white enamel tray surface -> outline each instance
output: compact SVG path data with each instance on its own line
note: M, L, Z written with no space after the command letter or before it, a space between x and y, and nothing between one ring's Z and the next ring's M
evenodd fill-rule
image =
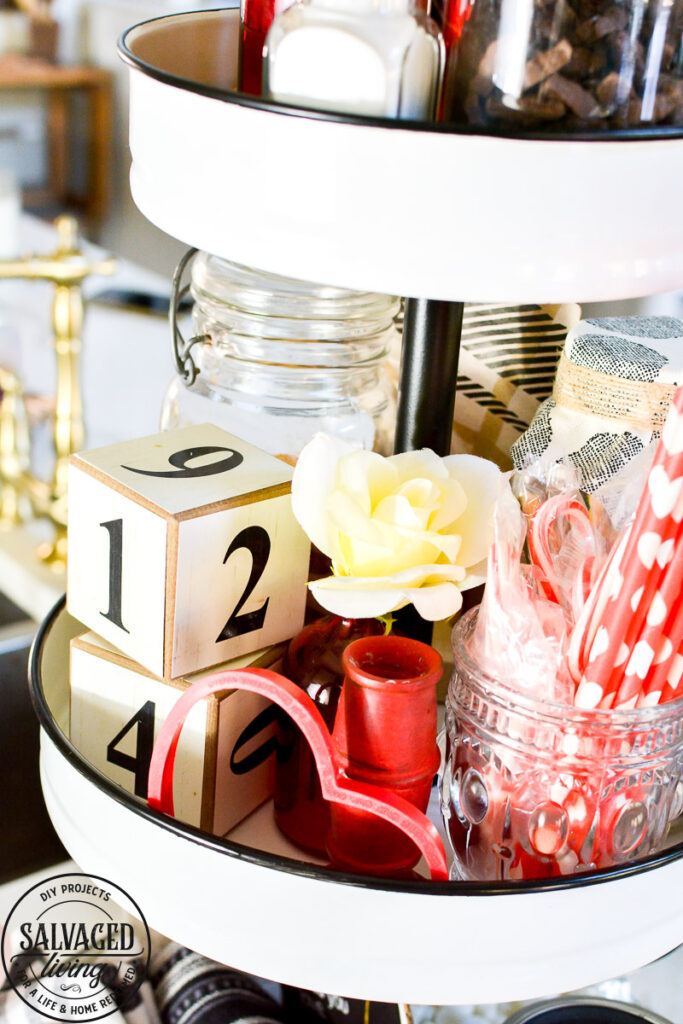
M357 117L346 118L255 101L235 92L239 12L230 10L174 15L138 25L124 35L119 50L130 66L132 195L143 214L164 231L194 247L268 271L341 286L429 298L475 301L548 302L612 300L683 288L683 132L662 129L617 139L588 141L506 138Z
M147 809L145 804L116 787L86 763L68 742L68 640L83 628L66 614L61 602L42 626L32 652L31 681L34 701L41 724L41 777L47 809L67 850L84 871L113 880L138 902L150 927L218 961L270 979L325 992L373 1000L433 1004L478 1003L532 998L581 987L643 966L683 942L683 842L635 866L596 874L574 883L507 883L484 885L379 882L340 873L206 835Z

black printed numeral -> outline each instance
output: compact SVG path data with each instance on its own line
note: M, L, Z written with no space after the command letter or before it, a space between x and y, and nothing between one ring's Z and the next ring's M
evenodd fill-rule
M135 779L134 791L137 796L146 799L148 794L148 777L154 742L155 703L147 701L113 738L106 748L108 762L132 773ZM133 728L136 728L136 743L134 755L125 753L115 748Z
M253 770L265 761L277 748L277 736L273 735L268 738L256 749L240 758L240 751L256 736L277 722L279 709L274 706L269 706L262 711L247 725L238 738L234 746L230 760L231 771L236 775L243 775Z
M192 448L184 449L170 455L168 461L171 466L176 467L172 470L160 471L154 471L121 465L123 469L142 475L159 478L184 479L209 476L229 471L239 466L243 461L243 455L235 450L226 447L216 446L200 446ZM228 456L208 465L188 466L188 463L198 458L217 452L229 452Z
M270 539L266 530L262 527L254 525L244 529L234 538L225 555L223 565L237 550L246 549L251 553L252 559L251 571L244 590L230 617L217 638L216 643L239 636L262 628L270 599L266 599L261 607L253 611L240 614L242 608L249 598L265 570L270 551Z
M109 537L109 606L107 612L99 613L128 634L129 630L123 625L121 614L122 576L122 535L123 519L118 519L98 524L107 530Z

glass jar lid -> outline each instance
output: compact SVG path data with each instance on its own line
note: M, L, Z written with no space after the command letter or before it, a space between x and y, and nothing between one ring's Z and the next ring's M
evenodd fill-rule
M191 293L206 318L241 335L297 340L348 341L354 337L368 337L386 330L391 324L399 308L399 298L371 292L360 292L262 272L200 251L193 262Z

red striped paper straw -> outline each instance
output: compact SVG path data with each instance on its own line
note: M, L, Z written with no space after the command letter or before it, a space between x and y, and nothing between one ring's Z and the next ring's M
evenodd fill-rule
M589 595L570 635L566 657L569 673L577 685L581 682L587 663L587 653L591 647L606 604L616 580L620 580L619 572L624 549L628 538L628 528L613 546L608 558L601 570L597 580Z
M648 477L646 489L639 503L621 564L622 569L620 586L613 587L591 647L587 665L576 694L576 706L588 708L611 705L633 648L641 631L650 604L663 570L671 556L674 538L683 510L683 387L679 387L675 393Z

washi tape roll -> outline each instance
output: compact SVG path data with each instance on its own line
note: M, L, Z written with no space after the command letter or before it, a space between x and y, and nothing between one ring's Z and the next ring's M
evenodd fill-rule
M662 315L582 320L569 332L559 364L552 395L542 403L529 428L512 446L511 453L516 467L522 470L538 459L548 462L568 461L578 470L582 489L593 495L658 438L677 385L683 381L683 320Z

